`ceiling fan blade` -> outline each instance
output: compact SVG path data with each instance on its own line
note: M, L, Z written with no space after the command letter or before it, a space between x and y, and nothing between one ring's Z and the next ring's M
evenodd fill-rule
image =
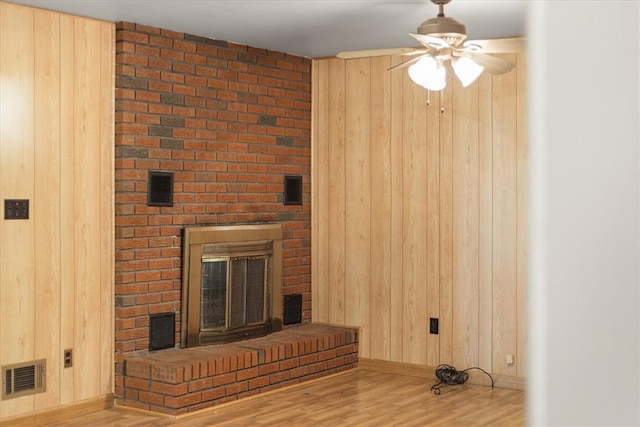
M408 33L417 40L423 45L429 48L440 49L445 49L451 46L444 40L440 38L432 36L420 34L412 33Z
M415 63L416 62L428 53L426 53L413 58L412 58L399 64L393 66L388 69L388 71L392 71L390 70L405 68Z
M360 50L356 51L346 51L340 52L335 56L342 59L352 59L370 57L384 56L397 55L408 55L420 53L424 52L424 49L412 48L389 48L385 49Z
M463 43L463 48L468 51L477 51L483 53L500 53L523 52L525 48L525 37L512 37L510 38L489 39L483 40L468 40Z
M490 55L482 53L472 52L466 52L470 58L478 64L483 66L485 71L492 74L502 74L507 72L514 68L516 64L512 62Z

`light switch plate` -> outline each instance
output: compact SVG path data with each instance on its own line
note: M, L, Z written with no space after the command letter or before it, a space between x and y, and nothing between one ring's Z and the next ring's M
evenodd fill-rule
M5 220L14 219L29 219L29 199L5 199Z

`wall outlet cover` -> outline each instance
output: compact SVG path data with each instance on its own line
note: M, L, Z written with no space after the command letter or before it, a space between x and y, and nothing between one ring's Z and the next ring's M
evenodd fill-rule
M439 319L437 318L430 318L429 323L430 334L439 334Z

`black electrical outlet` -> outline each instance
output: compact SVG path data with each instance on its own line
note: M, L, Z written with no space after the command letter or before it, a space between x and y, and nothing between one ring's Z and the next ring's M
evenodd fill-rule
M5 220L14 219L29 219L29 199L5 199Z
M429 325L430 330L430 334L439 334L439 319L437 318L430 318Z

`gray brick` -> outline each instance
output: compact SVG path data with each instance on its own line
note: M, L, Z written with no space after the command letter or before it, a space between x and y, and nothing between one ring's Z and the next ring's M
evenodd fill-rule
M190 41L192 41L202 43L207 43L207 40L209 40L205 37L189 34L185 33L184 35L184 39Z
M148 80L141 78L129 76L116 76L116 87L121 88L140 89L144 90L148 89Z
M276 138L276 143L277 145L286 146L294 146L295 141L293 137L288 137L280 136Z
M173 134L173 129L172 127L164 126L149 126L148 129L148 135L150 136L154 136L171 137Z
M172 94L162 94L161 97L161 102L164 104L180 105L184 105L185 101L185 99L184 95Z
M183 149L184 147L184 140L182 139L166 138L161 138L160 143L160 147L162 148L175 149Z
M240 52L238 54L238 61L248 63L257 63L257 55L252 53Z
M143 147L125 146L118 146L115 150L115 157L120 158L148 158L148 149Z
M277 215L277 221L291 221L295 220L295 213L293 212L278 212Z
M160 124L163 126L179 127L183 127L185 122L185 119L181 117L173 116L162 116L160 119Z
M212 39L206 39L206 44L212 45L220 47L224 47L224 48L228 47L228 43L227 41Z
M258 118L258 124L265 125L276 125L277 121L277 117L276 116L268 115L259 115Z

